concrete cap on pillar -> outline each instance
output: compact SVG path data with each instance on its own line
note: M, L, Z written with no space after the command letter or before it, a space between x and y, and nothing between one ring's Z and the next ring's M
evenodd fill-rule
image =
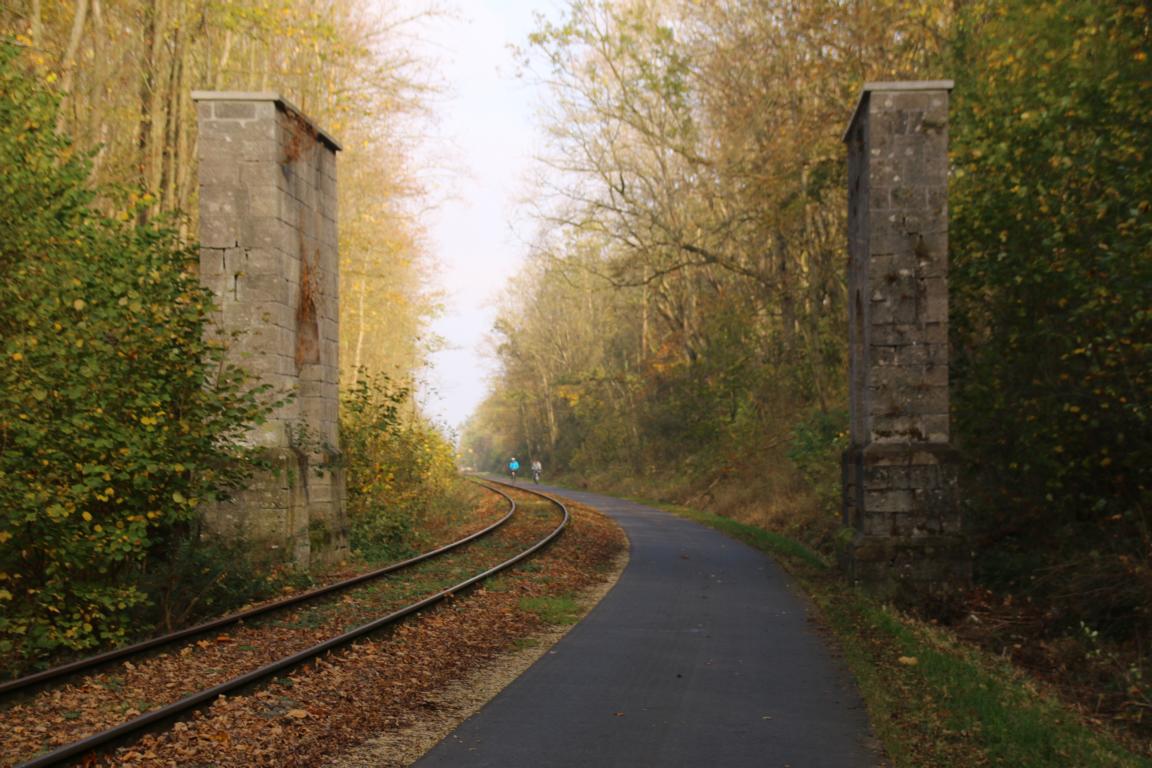
M293 114L313 129L320 140L335 151L342 151L342 145L327 132L317 126L315 122L287 100L278 94L273 92L206 91L196 90L191 92L191 98L196 102L272 102L285 111Z
M869 93L874 92L919 91L951 91L954 87L954 80L936 80L932 81L911 81L869 82L864 84L851 118L841 140L846 143L858 116L867 103Z

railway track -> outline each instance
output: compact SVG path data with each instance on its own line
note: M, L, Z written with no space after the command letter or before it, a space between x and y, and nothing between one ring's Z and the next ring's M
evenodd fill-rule
M10 694L31 688L40 691L26 702L13 703L0 714L0 729L15 733L13 723L53 711L56 687L49 684L88 672L80 684L90 703L77 726L102 721L78 739L70 728L66 733L41 734L40 742L13 754L8 747L0 747L0 764L30 768L66 764L170 723L228 693L240 691L281 674L327 652L396 623L527 558L557 537L568 523L569 513L561 502L525 488L516 489L544 498L549 507L523 510L504 492L487 485L510 502L506 516L474 534L415 558L251 611L42 673L7 684L4 691ZM138 678L159 680L158 701L116 701L116 688L139 691ZM404 589L383 577L407 569ZM117 661L116 674L92 675L92 668L106 668ZM160 675L148 668L154 662L169 670ZM188 679L204 686L199 690L185 690ZM185 640L177 652L158 651ZM237 675L237 657L244 657L245 670ZM112 714L119 708L122 722ZM230 634L214 634L231 627ZM197 635L205 639L187 642Z
M508 521L515 512L515 502L501 491L485 486L481 486L502 496L509 504L507 513L490 525L448 544L405 560L390 564L363 574L289 597L267 603L177 631L8 681L0 682L0 698L33 690L47 683L93 670L122 659L127 659L264 615L313 601L330 594L339 592L402 570L483 537Z

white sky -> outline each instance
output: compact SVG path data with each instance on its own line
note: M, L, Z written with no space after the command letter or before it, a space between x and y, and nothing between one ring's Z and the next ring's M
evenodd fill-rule
M446 292L444 316L431 329L446 340L449 348L434 355L421 397L430 415L454 429L460 427L487 392L488 364L482 350L495 318L495 302L507 280L523 262L530 224L517 204L527 189L526 179L534 156L541 149L541 134L532 116L542 96L525 81L516 79L516 64L509 46L527 47L527 36L537 27L533 12L541 12L551 19L558 19L564 0L443 0L452 18L440 18L424 24L421 35L428 43L436 75L449 90L437 103L438 133L429 150L438 156L451 155L455 172L439 175L445 188L433 190L446 200L427 220L431 248L442 269L437 283Z

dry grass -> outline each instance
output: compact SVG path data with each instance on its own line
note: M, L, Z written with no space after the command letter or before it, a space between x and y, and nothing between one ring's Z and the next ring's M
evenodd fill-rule
M726 469L717 474L703 477L690 477L682 472L653 472L643 476L630 474L622 476L617 472L567 476L556 480L562 484L635 498L653 499L705 511L749 525L784 534L827 556L832 554L835 535L841 526L839 508L833 508L809 487L785 457L779 456L759 461L754 465Z

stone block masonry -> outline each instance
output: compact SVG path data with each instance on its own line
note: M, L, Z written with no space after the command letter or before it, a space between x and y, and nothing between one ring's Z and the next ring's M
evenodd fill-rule
M891 592L912 595L945 591L971 579L971 557L962 522L957 457L950 444L948 373L948 251L947 166L949 81L867 83L844 138L848 146L850 341L850 388L851 444L842 461L844 522L853 533L840 558L850 577Z
M303 567L316 560L341 558L347 549L344 472L341 468L338 426L339 316L336 175L336 154L341 145L276 93L198 92L191 94L197 106L200 216L201 281L216 294L218 327L229 345L228 358L289 398L268 422L254 429L248 439L263 450L275 469L260 476L233 501L217 505L205 514L208 526L225 536L245 539L276 560L290 560Z

